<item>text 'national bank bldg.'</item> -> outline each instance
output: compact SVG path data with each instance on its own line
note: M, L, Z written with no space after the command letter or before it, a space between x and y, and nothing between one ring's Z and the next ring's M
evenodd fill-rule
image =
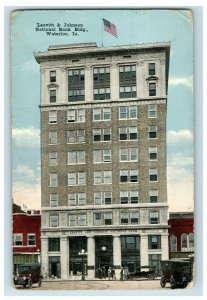
M107 47L97 47L95 43L85 43L56 46L50 46L46 52L38 52L34 54L37 61L40 65L41 81L41 154L42 224L41 228L42 258L42 273L49 276L53 275L62 278L70 278L84 273L90 278L95 278L98 267L114 267L118 276L122 267L128 267L129 271L134 271L141 265L156 265L159 269L159 260L168 259L168 215L166 165L166 118L170 44L162 43Z

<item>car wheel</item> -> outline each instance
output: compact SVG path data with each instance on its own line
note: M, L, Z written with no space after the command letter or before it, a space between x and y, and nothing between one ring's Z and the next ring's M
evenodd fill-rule
M154 279L154 276L152 274L148 274L147 277L148 280L150 280Z
M30 278L28 281L28 287L31 288L32 288L32 280Z
M160 285L163 289L166 285L166 281L165 278L162 277L160 281Z

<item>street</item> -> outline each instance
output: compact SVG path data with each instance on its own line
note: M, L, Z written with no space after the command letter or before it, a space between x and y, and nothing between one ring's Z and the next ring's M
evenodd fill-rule
M33 291L38 290L169 290L171 286L167 284L165 288L163 289L161 288L159 279L155 279L157 280L140 280L124 281L100 280L83 280L85 281L77 280L43 280L42 285L40 288L37 284L34 284L31 290ZM22 287L18 286L17 289L25 289ZM31 289L27 288L26 288L27 291Z

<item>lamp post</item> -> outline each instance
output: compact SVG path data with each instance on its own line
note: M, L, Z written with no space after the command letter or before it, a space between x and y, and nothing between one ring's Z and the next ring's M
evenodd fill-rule
M82 260L82 276L81 280L85 280L84 271L84 256L87 256L87 252L83 249L77 254L81 256Z

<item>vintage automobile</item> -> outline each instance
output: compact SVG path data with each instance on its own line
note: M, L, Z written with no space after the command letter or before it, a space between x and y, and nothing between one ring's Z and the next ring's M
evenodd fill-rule
M18 265L16 272L16 273L14 276L13 281L15 286L18 285L23 285L21 286L32 288L32 285L36 283L39 285L37 286L41 286L42 282L42 278L40 268L40 264L36 263L32 263L34 264L24 264Z
M171 289L180 288L186 288L188 284L188 283L192 281L192 270L193 266L191 261L189 260L163 260L165 261L161 261L161 270L162 276L161 274L160 284L163 289L166 285L166 283L170 283Z
M135 272L130 272L128 275L128 279L131 280L138 278L145 278L149 280L154 279L155 279L156 275L156 267L154 266L143 266L139 267Z

